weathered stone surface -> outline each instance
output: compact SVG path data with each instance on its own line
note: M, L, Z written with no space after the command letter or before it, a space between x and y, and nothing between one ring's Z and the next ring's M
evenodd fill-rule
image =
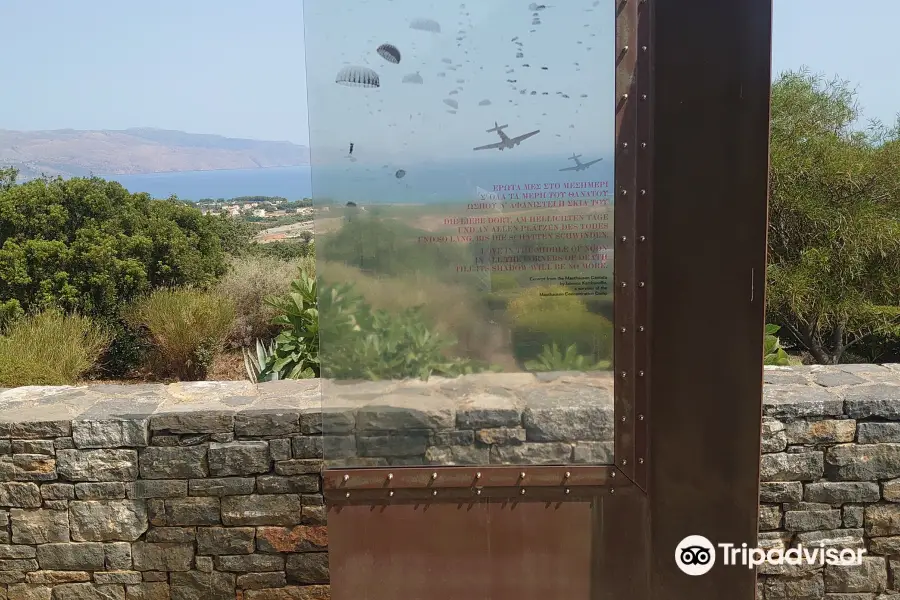
M218 525L220 521L220 501L218 497L188 497L189 498L157 499L148 501L148 510L150 523L155 526L203 526Z
M289 526L301 524L300 519L302 508L302 503L299 495L292 494L279 496L273 495L231 496L222 498L221 514L223 524L227 526Z
M126 420L93 420L73 421L72 426L72 437L76 448L108 448L131 447L141 447L149 445L149 421L145 419L128 419Z
M269 447L269 453L273 461L283 461L290 460L293 456L291 440L289 439L272 439L268 441Z
M285 572L271 572L269 573L248 573L237 576L236 584L239 589L260 589L284 587L287 584Z
M824 387L835 387L864 384L866 380L850 373L839 371L822 371L812 376L815 383Z
M286 566L287 579L289 583L307 585L321 583L327 583L329 580L328 552L314 552L312 553L292 554L287 557Z
M133 568L138 571L190 571L195 549L192 544L157 543L137 542L132 545Z
M331 600L330 587L323 585L314 585L312 586L290 586L282 588L278 588L254 590L247 590L244 595L244 600Z
M414 432L402 430L395 434L379 435L362 435L357 437L357 450L360 457L408 457L424 455L429 441L429 432L425 431Z
M900 556L900 536L893 536L889 537L874 537L869 540L869 554L891 556Z
M263 441L241 441L223 444L211 443L208 452L209 474L215 477L248 475L268 472L271 460L268 443Z
M614 464L615 442L603 442L590 441L586 442L575 442L572 461L576 463L599 464Z
M12 456L0 456L0 480L7 481L51 481L57 479L56 458L40 454L17 454Z
M37 558L41 569L63 571L103 571L105 563L104 545L96 542L88 542L84 543L48 543L37 546Z
M218 497L232 495L248 495L253 493L256 484L254 478L227 477L229 478L191 479L189 483L190 496L214 496Z
M2 596L11 600L51 600L52 588L48 586L22 583L17 583L9 586L7 592L8 596Z
M759 531L768 531L778 529L781 527L782 515L781 507L776 505L759 505Z
M519 427L498 427L496 428L478 430L475 434L479 443L487 445L516 445L526 442L526 429Z
M8 453L17 454L34 454L50 456L54 456L56 448L53 440L12 440L10 446Z
M175 543L179 544L192 543L196 540L196 532L195 528L189 527L150 527L146 534L145 541L156 543Z
M571 462L573 457L573 444L558 442L550 443L527 443L515 446L491 446L490 459L490 464L555 464Z
M764 415L781 419L790 419L814 417L838 417L843 416L843 401L840 396L820 387L811 385L770 385L763 388Z
M257 548L260 552L275 553L290 553L321 552L326 551L328 542L327 529L321 526L301 526L292 527L259 527L256 531L256 542Z
M891 536L900 535L900 505L893 504L866 505L864 521L866 533L870 536Z
M126 487L124 483L118 482L94 482L90 483L80 483L75 485L75 489L76 497L80 500L101 500L124 499L126 496Z
M171 597L168 583L164 582L146 582L136 585L130 585L126 586L126 600L170 600Z
M6 482L0 484L0 506L10 507L35 508L41 506L41 492L39 487L34 483Z
M817 502L834 505L852 502L875 502L879 500L880 494L878 484L871 482L822 482L806 484L805 489L805 499L810 502Z
M889 384L878 383L871 385L859 385L847 389L843 391L846 414L852 418L859 419L875 417L896 421L900 419L900 386Z
M466 465L487 464L491 460L490 455L490 449L487 447L477 447L473 445L469 446L458 446L440 447L432 446L427 448L424 461L426 464L447 466L460 465Z
M784 530L791 531L797 532L821 530L838 529L842 526L841 511L837 509L832 510L792 511L786 511L784 514Z
M197 553L204 555L234 555L249 554L254 551L255 543L255 528L227 527L199 527L197 531Z
M26 579L27 583L41 585L48 585L52 586L64 583L81 583L91 581L91 573L83 571L55 571L43 570L26 574Z
M12 438L23 439L49 439L59 437L66 437L71 436L71 420L60 420L58 421L44 421L22 422L15 422L11 424L10 435Z
M864 523L864 506L844 506L842 509L843 514L842 521L844 528L862 528Z
M324 457L324 436L294 436L291 440L293 457L301 459L315 459ZM348 442L345 442L350 445L347 449L351 455L356 453L356 440L355 436L336 436ZM337 449L338 444L332 441L333 436L328 436L331 443L329 455L332 456Z
M829 448L825 454L826 472L829 479L841 481L870 481L900 477L900 444L844 444Z
M822 477L824 470L823 452L811 451L796 454L786 453L776 453L763 455L761 462L761 479L765 481L814 481Z
M76 541L136 541L148 529L148 514L146 504L140 501L126 500L102 500L98 501L72 501L69 505L69 513L72 539Z
M311 474L317 474L321 473L323 466L322 460L314 459L293 459L276 462L274 469L277 475L287 476Z
M106 570L130 570L132 567L132 551L131 544L126 542L110 542L104 544L104 560Z
M60 476L72 481L132 481L138 478L138 459L136 450L114 450L98 449L96 450L58 450L57 455L57 469Z
M43 500L66 500L75 499L75 488L73 484L61 483L47 483L40 486L40 495ZM2 489L2 484L0 484L0 489ZM35 484L26 484L30 486Z
M821 573L812 573L804 576L795 578L789 577L773 577L766 580L765 585L765 600L821 600L824 595L824 581Z
M88 583L75 583L56 586L53 590L52 600L126 600L125 593L125 588L121 585L104 585Z
M454 429L456 417L456 402L446 397L409 394L389 394L378 399L381 403L363 406L356 411L356 427L359 432L427 430ZM329 434L334 431L329 429Z
M527 438L530 442L612 441L614 429L614 411L611 399L607 403L598 401L597 390L575 386L566 386L553 390L533 390L525 393L526 407L523 414L523 424L527 431Z
M769 417L763 417L762 422L762 439L761 444L762 452L766 453L781 452L785 450L787 442L784 424L776 419Z
M890 443L900 443L900 423L896 422L863 422L857 424L857 442L861 444Z
M285 558L279 555L253 554L248 554L244 555L234 555L230 556L224 555L215 557L215 566L218 571L246 573L249 572L276 572L285 570Z
M840 550L847 549L865 548L862 529L836 529L834 530L806 532L797 533L795 537L795 542L807 547L820 546L827 548L835 548Z
M148 447L141 450L140 455L140 474L143 479L179 479L202 478L208 476L207 455L207 448L203 446L170 448L166 447Z
M222 411L211 411L194 410L190 411L173 412L168 414L156 414L151 417L150 426L151 431L172 434L199 434L230 433L234 432L234 424L235 418L233 413Z
M98 584L104 584L108 585L119 584L123 585L128 584L140 584L142 581L142 575L140 572L127 570L112 571L100 572L94 574L94 582Z
M234 429L235 435L248 437L252 436L257 437L288 435L299 433L300 429L299 424L300 415L299 411L254 411L235 414Z
M285 477L274 475L257 477L257 492L260 494L288 494L311 493L319 490L319 475L302 475L290 477Z
M768 503L781 503L788 502L792 503L801 502L803 495L803 484L799 482L760 482L760 501Z
M877 593L885 590L887 586L887 565L884 557L869 557L863 556L861 566L835 566L827 565L824 570L824 578L826 591L830 593Z
M186 497L188 494L188 482L181 480L140 480L133 483L128 484L126 491L127 497L135 499L166 498L173 498Z
M853 442L856 434L856 420L834 420L800 419L789 421L785 426L786 439L788 444L828 444Z
M231 573L189 571L171 574L171 600L232 600L236 599L235 575Z
M462 430L472 430L490 428L521 427L522 421L522 410L511 397L482 393L468 399L457 407L457 427Z
M45 544L53 542L67 542L70 538L69 517L65 511L38 509L10 509L10 519L12 526L12 541L16 544Z

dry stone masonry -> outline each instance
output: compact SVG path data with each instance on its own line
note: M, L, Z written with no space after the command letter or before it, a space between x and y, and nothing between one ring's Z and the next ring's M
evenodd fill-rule
M603 463L611 459L613 415L610 377L564 374L493 374L411 383L359 383L328 387L324 407L316 380L265 383L215 382L133 386L29 387L0 391L0 600L316 600L329 598L328 544L320 477L324 453L330 465L360 465ZM801 544L867 548L868 554L861 568L763 567L759 574L758 597L763 600L883 600L900 598L900 365L844 365L832 367L767 368L765 374L760 507L760 545L769 548Z

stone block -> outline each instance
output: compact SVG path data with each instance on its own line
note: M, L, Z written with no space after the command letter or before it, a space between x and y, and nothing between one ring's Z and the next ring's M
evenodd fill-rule
M240 441L223 444L211 443L208 452L208 459L210 475L214 477L249 475L269 472L271 460L268 443L264 441Z
M456 418L456 402L446 397L411 394L386 394L380 397L380 404L363 406L356 411L356 427L359 432L403 432L411 430L431 430L454 429ZM340 433L329 429L327 433Z
M223 555L215 557L215 566L216 570L224 572L236 572L240 573L259 572L276 572L285 570L285 558L279 555L255 554L248 554L244 555Z
M614 409L612 403L606 404L598 403L595 390L590 388L572 387L553 391L536 390L525 394L527 405L523 414L523 422L529 442L613 441L614 427Z
M75 488L73 484L61 483L46 483L40 486L40 495L43 500L68 500L75 499ZM0 492L1 497L3 492Z
M809 547L820 546L826 548L835 548L839 550L848 549L857 549L865 547L863 529L837 529L833 530L805 532L797 533L794 539L794 543Z
M819 502L832 505L857 502L856 503L878 502L880 496L880 491L877 483L869 482L827 482L812 483L805 485L805 500L812 502Z
M863 556L861 566L838 566L826 565L824 571L825 590L830 593L878 593L884 591L887 587L887 568L886 559L882 557L869 557Z
M513 398L487 393L482 393L469 398L464 402L457 406L457 429L470 430L493 428L517 428L522 426L522 411Z
M34 546L24 545L18 545L0 544L0 559L27 559L36 558L36 552Z
M331 596L330 591L330 586L324 585L314 585L312 586L289 586L282 588L277 588L254 590L246 590L244 594L244 600L330 600Z
M190 410L188 411L156 414L151 417L150 428L153 433L172 434L180 435L191 434L234 433L234 414L230 412L218 411Z
M57 455L57 469L60 476L70 481L76 482L89 481L116 481L120 482L136 480L138 475L138 459L136 450L124 449L113 450L98 449L94 450L58 450Z
M170 498L182 498L188 496L188 482L183 480L141 480L128 484L126 491L128 497L133 499Z
M290 494L311 493L319 491L320 479L318 475L302 475L291 477L285 477L274 475L265 475L257 478L257 493L262 494Z
M469 446L457 446L439 447L431 446L425 451L424 463L431 465L451 466L456 465L465 465L488 464L490 460L490 447L478 447L471 445Z
M92 482L88 483L81 483L75 484L75 491L76 497L80 500L105 500L124 499L126 496L126 487L124 483L118 482Z
M194 556L194 548L192 544L157 543L135 542L132 546L133 568L138 571L190 571Z
M540 443L530 442L516 446L491 447L490 454L490 464L564 464L573 461L573 445L569 443L558 442Z
M222 523L227 526L291 526L301 524L300 517L303 506L299 495L266 495L232 496L222 498Z
M213 496L218 497L234 495L248 495L253 493L256 484L255 479L251 478L227 477L229 478L191 479L189 482L189 491L191 496Z
M161 527L170 526L207 526L220 524L220 501L218 497L189 497L148 501L149 520L152 525Z
M275 462L274 470L276 474L284 476L320 474L323 467L323 462L319 459L294 459Z
M862 528L864 524L864 506L845 506L842 508L843 512L843 517L842 522L844 528Z
M70 538L69 518L67 512L62 511L39 509L16 509L10 509L10 518L12 526L12 541L16 544L45 544L55 542L68 542Z
M106 570L130 570L133 564L131 544L126 542L112 542L103 544L104 552L104 560Z
M796 532L839 529L842 525L841 512L838 508L834 510L790 511L784 512L784 529L788 531Z
M103 585L92 583L73 583L71 584L63 584L53 588L52 600L126 600L125 589L123 585Z
M4 482L0 484L0 506L6 507L29 508L36 508L41 506L41 491L37 484L28 482Z
M759 531L767 531L779 529L781 527L782 517L781 507L776 505L759 505Z
M828 449L825 456L826 467L825 474L830 479L841 481L872 481L900 477L900 444L845 444L832 447Z
M28 454L54 456L56 449L54 440L12 440L9 451L13 454Z
M875 537L869 539L869 554L889 556L900 556L900 536L891 536L889 537Z
M18 439L49 439L59 437L70 437L72 432L71 425L71 421L66 420L52 421L16 422L10 424L9 433L10 437Z
M142 575L139 571L121 570L111 571L94 573L94 583L99 584L113 585L116 584L124 585L129 584L140 584L142 581Z
M136 541L148 529L148 513L146 504L142 501L126 500L101 500L97 501L72 501L69 505L69 515L72 539L76 541Z
M787 440L785 430L785 425L781 422L771 417L763 417L762 422L762 436L761 447L763 453L783 452L787 446Z
M441 447L454 446L469 446L474 444L475 438L475 433L471 430L446 430L433 432L428 446L437 446Z
M259 527L256 531L256 545L259 552L278 553L291 553L322 552L327 550L328 541L327 528L320 526L308 526L302 525L294 527Z
M878 383L874 384L854 386L843 391L845 412L849 417L856 419L862 419L874 417L894 421L900 420L900 386L892 384Z
M255 546L255 528L227 527L199 527L197 531L197 553L203 555L239 555L253 553Z
M51 600L52 589L50 586L25 583L17 583L9 586L5 596L1 596L10 600Z
M496 428L478 430L475 435L478 442L485 445L516 445L526 442L526 429L519 427L498 427Z
M760 482L760 502L776 503L793 502L791 503L801 502L803 495L803 484L800 482Z
M781 481L815 481L822 477L824 470L824 462L823 453L818 451L812 451L795 454L787 453L776 453L763 455L761 462L761 480L766 482Z
M141 477L145 479L179 479L202 478L207 477L209 473L207 463L207 450L206 446L180 447L158 447L152 446L140 450L140 469Z
M291 440L292 446L293 458L304 459L320 459L324 457L324 436L294 436ZM356 440L355 436L337 436L340 440L344 440L349 447L348 455L352 456L356 454ZM334 450L328 454L340 449L341 443L337 441L333 443ZM329 436L329 439L334 436Z
M171 574L171 600L233 600L237 597L236 590L236 576L232 573L188 571Z
M5 481L50 481L58 479L57 471L56 458L40 454L17 454L12 456L0 456L0 480Z
M292 459L292 447L290 439L273 439L268 441L269 447L269 453L273 461L282 461Z
M590 441L586 442L576 442L573 451L573 462L581 464L614 464L615 442L603 442Z
M411 457L424 455L429 442L429 431L407 431L401 430L397 433L382 435L361 435L357 437L357 450L360 457Z
M43 570L26 574L26 582L31 584L52 586L64 583L81 583L91 581L91 573L83 571L55 571Z
M105 566L104 544L95 542L87 542L85 543L48 543L37 546L37 559L41 569L45 570L68 571L103 571Z
M288 555L285 568L288 583L305 585L325 583L329 583L329 564L327 551L310 553L294 554Z
M800 577L782 577L778 576L766 578L764 587L766 600L821 600L825 593L824 582L822 572L807 574Z
M854 442L856 432L856 421L847 419L835 420L798 419L787 422L785 426L786 437L788 444L829 444Z
M150 527L146 534L145 541L156 543L173 543L180 544L193 543L196 538L196 530L192 527Z
M840 396L820 387L811 385L775 385L763 386L763 415L780 419L787 419L833 417L840 417L844 415L844 403Z
M857 424L857 443L862 444L889 443L900 443L900 422L863 422Z
M893 536L900 535L900 505L896 504L883 504L879 505L870 505L865 507L865 516L864 518L866 534L873 537L884 536Z
M149 445L149 421L145 419L106 419L104 420L78 420L72 422L72 437L76 448L106 448L141 447Z
M289 435L299 433L300 429L299 421L300 417L299 411L253 411L235 414L234 429L235 435L246 437L259 437Z
M287 585L285 572L271 572L269 573L248 573L237 576L236 584L239 589L251 589L255 590L271 588L279 588Z
M126 585L126 600L170 600L171 598L169 586L167 582L146 582L136 585Z

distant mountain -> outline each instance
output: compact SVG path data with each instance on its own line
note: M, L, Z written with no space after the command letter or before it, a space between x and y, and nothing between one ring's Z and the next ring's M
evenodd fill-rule
M150 128L85 131L68 129L45 131L23 131L0 130L0 167L13 166L18 167L23 178L45 175L79 176L91 174L131 174L167 172L302 166L309 163L309 152L307 147L288 142L262 141Z

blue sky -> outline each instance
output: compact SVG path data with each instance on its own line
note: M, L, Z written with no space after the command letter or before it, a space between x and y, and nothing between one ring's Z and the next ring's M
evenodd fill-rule
M79 3L66 0L1 0L4 25L0 54L7 59L0 102L0 129L113 129L148 126L262 139L307 142L306 99L302 2L298 0L260 0L256 2L229 0L87 0ZM828 74L838 74L856 84L865 115L893 122L900 105L895 73L895 29L900 13L900 3L895 0L866 0L855 11L839 0L775 0L774 71L805 65ZM397 25L396 11L368 15L368 23L380 32L409 33L390 28ZM475 6L515 4L504 0L469 2L474 15ZM329 40L346 53L358 50L345 40ZM486 24L497 22L482 14L482 34ZM387 0L388 7L412 0ZM458 8L453 0L438 4ZM523 115L523 126L535 119ZM488 143L493 140L478 138L474 143ZM549 15L544 21L547 27L553 27ZM589 0L572 0L590 7Z

